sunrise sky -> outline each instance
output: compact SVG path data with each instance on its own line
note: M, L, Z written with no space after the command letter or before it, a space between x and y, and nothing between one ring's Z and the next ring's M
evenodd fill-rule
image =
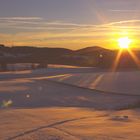
M112 49L116 49L118 46L117 40L121 37L129 37L132 41L131 46L139 48L140 44L139 42L140 34L140 0L0 0L0 44L3 44L11 46L14 45L41 46L52 47L63 47L73 49L77 49L85 47L92 46L96 45Z

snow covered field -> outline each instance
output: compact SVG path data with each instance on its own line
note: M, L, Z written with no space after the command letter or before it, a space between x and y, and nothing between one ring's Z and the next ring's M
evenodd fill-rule
M81 87L90 88L88 89L93 89L109 93L119 94L136 95L140 95L140 72L138 71L129 71L127 72L107 72L89 73L67 74L61 77L57 77L53 78L53 80L64 83L72 85L75 85Z
M140 95L138 91L140 91L139 80L140 82L140 75L138 71L134 72L118 72L113 75L94 68L66 67L68 66L49 66L48 70L42 69L33 71L29 70L28 71L12 72L0 73L0 140L95 140L139 140L140 136L139 132L140 126L140 109L135 107L140 106Z

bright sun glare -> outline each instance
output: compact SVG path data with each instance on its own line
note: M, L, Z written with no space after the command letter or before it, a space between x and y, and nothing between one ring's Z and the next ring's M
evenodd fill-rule
M129 48L130 43L132 42L131 39L130 39L127 37L122 37L124 38L119 38L118 40L119 46L121 49L125 49Z

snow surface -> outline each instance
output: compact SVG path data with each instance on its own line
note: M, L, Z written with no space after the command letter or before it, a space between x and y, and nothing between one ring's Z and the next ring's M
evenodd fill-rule
M92 73L68 74L64 75L61 77L56 77L52 78L52 80L68 84L75 85L81 87L98 90L100 91L117 94L120 93L118 94L136 95L140 95L140 71L131 71L127 72L104 72Z
M140 109L134 108L140 105L140 97L136 90L127 93L121 94L124 84L124 89L127 84L131 84L133 83L135 88L139 86L135 86L139 80L139 72L118 72L114 74L112 80L124 81L118 87L118 82L113 82L113 84L117 86L117 93L112 92L109 88L104 92L91 87L85 86L92 81L99 83L108 79L112 73L103 72L95 68L66 67L64 66L51 66L47 69L43 69L31 71L32 70L25 71L0 73L0 140L95 140L139 140L140 136L139 132L140 126ZM104 73L103 80L96 77L100 77ZM82 85L79 81L88 83ZM128 85L128 87L132 87L133 85ZM103 83L101 87L105 87Z

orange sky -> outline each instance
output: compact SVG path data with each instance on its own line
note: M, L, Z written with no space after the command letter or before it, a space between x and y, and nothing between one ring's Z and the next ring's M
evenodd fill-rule
M140 32L139 34L140 26L140 1L138 0L103 0L73 0L69 1L63 0L52 0L54 1L46 0L47 1L41 0L32 0L19 2L19 0L4 0L0 6L0 44L4 44L10 46L17 45L15 46L20 46L24 45L29 46L57 47L63 47L73 49L77 49L90 46L100 46L111 49L115 49L118 48L118 44L117 40L122 37L128 37L132 40L131 47L139 48L139 42Z

